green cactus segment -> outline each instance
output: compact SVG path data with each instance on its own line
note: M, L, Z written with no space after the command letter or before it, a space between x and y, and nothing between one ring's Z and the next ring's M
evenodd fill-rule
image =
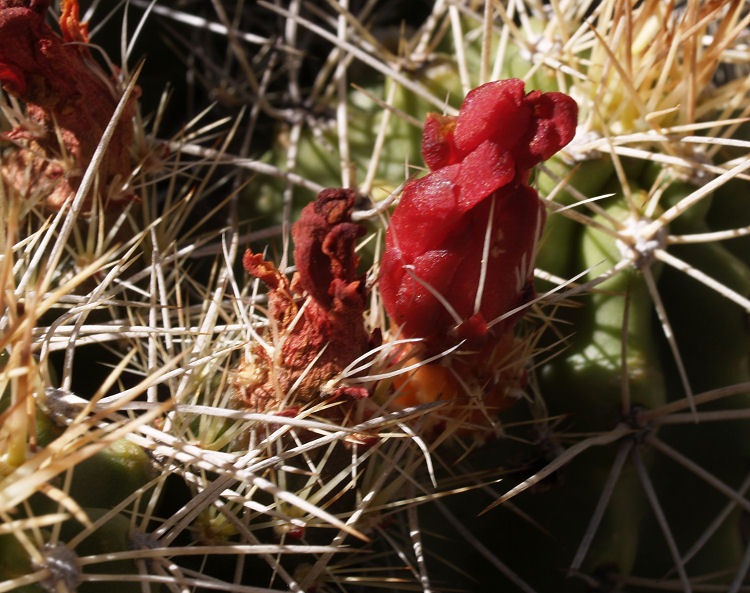
M653 305L647 284L640 271L630 267L600 283L584 298L570 348L546 369L558 387L544 383L561 411L573 412L572 420L577 430L598 432L609 429L634 406L654 408L667 401L666 386L655 341L652 319ZM591 571L612 571L617 574L628 574L634 566L640 545L641 523L647 506L635 468L626 460L615 485L589 552L581 565ZM589 270L587 280L595 279L622 259L621 247L613 236L589 225L583 231L580 243L580 268ZM589 489L601 493L612 464L611 456L601 452L588 456L589 461L575 481L574 490ZM626 225L633 215L620 198L616 198L605 206L605 214L593 217L596 223L612 228L605 215ZM627 386L629 400L626 408L625 391Z
M115 441L105 448L72 468L73 476L67 493L80 507L111 508L120 502L154 477L153 461L142 447L123 438ZM37 447L46 446L60 436L64 429L44 412L37 408L35 419ZM44 512L54 512L48 499L44 498L45 502L41 503ZM66 476L62 474L55 479L56 487L62 487ZM1 411L4 402L0 400Z
M14 535L10 534L2 534L0 537L0 582L11 579L23 576L31 572L31 561L25 549ZM40 587L29 586L17 590L30 591L41 591Z
M660 285L660 290L669 306L669 313L693 389L699 391L750 380L750 313L712 288L673 268L668 268ZM750 266L730 251L726 243L712 241L674 245L668 251L694 269L706 274L728 289L743 297L750 297ZM705 199L678 219L680 225L677 230L683 235L711 232L706 219L711 216L712 200ZM669 207L696 189L688 183L674 183L665 193ZM701 315L695 315L695 310L701 310ZM696 214L686 218L694 209Z
M627 422L634 407L655 408L667 402L667 389L656 340L653 319L654 306L643 273L633 266L613 275L575 299L580 306L566 313L569 326L561 321L559 328L570 333L568 348L539 371L538 380L552 415L564 414L567 428L577 433L592 434L606 433L619 422ZM612 475L613 487L598 524L592 527L590 546L581 552L573 573L597 574L606 580L608 574L626 575L632 571L642 544L641 530L647 507L638 475L628 456L631 445L622 439L615 447L629 447L620 461L619 472ZM559 235L552 244L542 246L542 260L556 273L566 275L588 270L579 281L586 282L598 279L626 257L632 257L625 244L617 240L640 214L630 210L620 195L599 201L603 213L591 216L587 209L581 212L592 217L593 224L587 226L564 218L571 254L561 257L551 249L564 246ZM576 525L549 518L557 533L564 533L571 559L584 534L586 522L579 519L591 515L608 480L617 449L607 448L590 450L566 467L564 483L555 496L556 500L570 500L581 506ZM589 196L607 193L611 168L602 171L592 162L583 165L592 168L579 170L581 190ZM565 203L579 200L568 193L560 197ZM659 265L652 265L650 271L658 277ZM651 463L651 455L644 454L646 463ZM635 192L635 201L642 199L641 193Z
M541 388L554 412L568 414L574 431L596 433L609 431L618 421L626 421L632 407L656 408L667 401L666 385L653 328L653 305L646 281L638 269L628 268L600 283L581 299L582 305L574 314L574 332L568 349L541 370ZM641 541L641 525L646 508L642 487L632 464L625 458L588 551L579 561L581 569L588 574L629 574L635 563ZM590 270L581 281L594 280L623 259L623 248L613 236L593 225L584 227L577 243L579 269ZM590 492L602 493L613 463L613 453L608 449L589 452L570 467L563 491L577 501ZM626 224L634 217L621 198L616 197L604 202L604 213L593 217L594 223L611 229L614 223ZM571 539L583 537L584 523L571 528ZM591 503L586 513L592 513L596 499L589 497Z
M712 199L711 208L706 217L706 223L712 231L725 231L729 229L739 229L750 226L750 193L747 189L747 182L739 179L734 179L717 189ZM738 235L736 237L722 242L724 246L747 265L750 265L750 235Z
M750 381L750 313L713 288L673 267L666 267L659 285L692 388L697 392ZM682 260L689 268L712 278L728 290L742 297L750 297L750 267L730 250L726 243L712 241L672 245L669 249L670 254ZM708 197L689 210L670 226L681 234L688 235L711 232L706 219L711 218L712 200ZM693 185L675 181L664 193L666 206L671 206L695 190ZM731 405L746 407L750 399L741 395L728 400ZM750 447L743 446L744 455L750 454Z
M659 282L659 290L664 301L691 387L695 393L750 381L750 328L747 311L712 288L672 267L665 267ZM738 416L726 422L703 421L698 424L663 427L662 431L670 446L733 488L739 488L750 458L750 422L739 415L750 407L750 391L700 406L700 411L725 413L729 419L736 412ZM711 487L693 474L675 466L673 461L665 458L654 473L665 504L671 511L671 522L684 541L695 541L721 510L722 504ZM702 272L741 296L750 296L750 267L728 249L728 244L712 241L670 246L669 252L695 270ZM740 512L732 512L691 563L692 572L728 570L739 564L743 553L743 520ZM707 220L716 220L727 213L722 211L724 196L716 196L719 207L715 212L712 200L704 199L693 216L678 218L680 234L704 233L710 231ZM691 184L675 183L665 192L670 206L696 189ZM671 385L675 400L683 395L679 385ZM678 493L691 491L690 501ZM718 455L716 451L732 451L726 455Z
M628 459L625 459L601 521L598 526L591 545L582 563L582 567L587 574L602 574L610 571L615 574L626 575L631 573L635 564L642 539L642 525L646 510L646 501L635 469ZM595 492L600 493L613 463L611 456L607 459L600 457L596 459L597 471L592 474L588 464L576 489L582 488L588 483ZM576 526L573 531L579 536L580 527Z
M630 405L654 409L668 401L686 397L671 353L654 318L654 305L642 272L632 266L600 283L581 299L582 306L573 315L575 325L569 348L540 372L541 388L555 412L568 413L576 431L600 431L609 429L623 412L623 352L626 365ZM654 276L694 393L750 381L750 326L745 309L682 271L658 262L642 262ZM617 575L658 563L670 564L670 558L664 555L663 536L657 526L642 522L647 511L640 482L630 463L626 462L583 566L588 572L604 570L609 563ZM659 438L727 484L736 488L750 454L749 421L738 419L731 424L707 423L662 428ZM675 470L674 462L645 449L640 452L652 470L653 482L678 541L695 542L720 509L710 485L702 484L691 471ZM668 252L741 296L750 296L750 268L721 243L711 242L668 246ZM590 269L584 280L594 280L628 255L626 247L611 235L593 225L584 228L573 248L578 250L578 270ZM726 570L740 562L742 551L738 513L731 513L692 561L691 573L718 567L717 558ZM710 216L711 200L703 199L670 224L670 232L678 234L709 232L705 219ZM613 221L625 224L634 216L620 197L603 202L605 215L593 216L593 223L612 229ZM698 189L687 182L667 180L660 204L666 210ZM600 459L602 466L591 460L575 483L599 490L604 482L603 469L611 460ZM750 393L736 395L700 409L746 410L750 405ZM647 168L642 183L655 181L656 168ZM716 448L737 453L717 460ZM658 547L663 558L648 552ZM687 491L695 493L687 502L683 493ZM618 236L628 236L619 228Z
M592 364L606 372L619 373L622 367L623 339L625 340L625 358L632 401L649 408L663 404L666 400L662 375L652 335L652 318L653 306L647 285L639 270L631 267L597 285L594 292L589 296L590 306L586 307L590 313L587 344L580 354L585 369ZM593 279L600 274L602 262L605 268L610 268L622 259L623 255L614 237L591 226L584 231L582 239L582 268L591 270L589 276ZM606 208L606 214L625 224L633 216L620 200ZM605 224L604 217L595 217L593 221ZM627 324L624 323L627 307Z
M750 328L747 312L714 290L670 267L667 271L659 288L670 306L669 313L693 390L700 391L743 382L750 380ZM702 271L728 288L743 296L750 296L750 268L720 243L702 243L675 247L671 252L696 270ZM696 306L703 312L695 316Z
M581 162L574 168L560 156L556 155L544 163L536 175L536 184L541 198L551 198L562 207L569 207L584 199L601 195L605 187L614 174L614 167L610 158L604 157ZM565 279L579 272L576 268L581 234L583 225L562 213L549 208L544 232L536 260L537 268ZM563 188L552 196L558 184L567 179ZM588 212L583 206L574 209L583 214Z
M600 430L612 425L622 411L623 385L623 343L631 403L651 409L666 402L666 391L652 326L653 305L646 282L638 270L630 268L608 278L582 299L582 307L576 312L574 333L569 349L542 371L558 385L553 390L550 382L550 392L563 411L572 405L577 413L574 419L577 427L583 430ZM579 246L579 269L589 269L586 280L593 280L612 267L622 258L621 248L613 236L593 226L584 228ZM617 221L626 222L632 214L619 199L606 206L605 213ZM604 216L595 216L594 221L607 227L611 226Z
M125 439L114 441L110 446L76 466L69 494L81 506L92 507L111 508L149 481L153 476L153 467L150 458L141 447Z

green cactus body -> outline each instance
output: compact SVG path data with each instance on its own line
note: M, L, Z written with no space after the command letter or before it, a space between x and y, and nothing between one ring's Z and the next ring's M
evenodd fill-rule
M569 347L542 369L539 377L552 413L568 414L567 422L575 432L594 433L609 430L619 422L628 422L630 411L639 408L655 408L667 401L666 388L653 330L653 302L641 272L633 268L615 275L597 285L590 293L581 298L581 306L572 314L573 328ZM641 541L641 524L644 519L645 501L634 467L626 459L582 567L590 574L594 572L627 574L633 569ZM560 495L577 500L588 497L587 507L591 512L604 485L613 462L613 451L609 448L588 452L569 466ZM576 245L580 269L589 269L588 278L592 280L621 260L623 248L606 232L591 226L584 228ZM604 214L595 216L594 221L607 227L611 226L609 217L623 224L633 216L621 198L609 198L604 207ZM569 525L571 549L583 535L583 525ZM623 377L627 380L630 408L625 408ZM627 372L623 370L623 353ZM639 428L634 427L633 439Z
M28 574L32 569L30 558L23 546L13 534L2 534L0 537L0 580L10 579ZM27 585L17 589L22 593L38 593L42 591L41 587L33 585Z
M566 279L574 275L577 271L580 237L583 227L580 223L560 213L550 210L547 219L537 258L537 268ZM570 207L582 199L572 193L569 187L575 188L580 196L587 198L600 195L615 171L610 159L602 157L581 162L563 188L554 197L554 201L563 207ZM571 173L571 165L563 161L563 157L555 156L544 164L544 168L537 173L536 181L541 197L548 197L557 185ZM576 209L585 213L585 206Z
M660 282L660 291L663 295L693 390L698 392L743 382L750 380L750 331L747 312L718 292L670 266L664 270L664 276ZM747 264L729 250L722 242L701 242L693 244L680 244L670 247L669 251L693 268L706 274L737 294L746 297L750 295L750 269ZM679 232L683 234L704 233L711 230L705 220L710 213L711 199L705 199L690 218L680 217ZM696 188L677 181L664 193L668 206ZM729 400L730 405L745 408L750 402L745 396L739 395ZM747 431L740 426L745 421L738 421L738 433ZM747 444L741 448L745 455L749 454ZM694 315L697 310L703 311L701 315Z
M706 213L705 222L709 229L715 231L723 231L750 226L750 195L747 191L746 184L743 180L735 179L730 181L715 191L712 197L710 210ZM721 243L736 257L742 260L746 265L750 265L750 235L740 235Z
M125 439L120 439L76 467L70 495L83 506L109 508L148 482L153 476L153 472L151 460L142 448Z
M638 270L631 269L615 275L597 285L592 293L583 298L583 305L576 313L574 332L569 348L543 372L562 378L565 391L554 396L554 400L566 407L572 405L578 412L574 420L582 430L597 430L617 420L619 414L628 410L622 410L623 336L626 340L624 349L631 402L635 405L650 408L659 406L666 401L663 373L660 366L652 324L653 305L646 283ZM583 232L579 245L581 269L591 269L588 276L593 279L620 260L622 254L613 237L594 227L587 227ZM632 215L620 200L610 201L604 212L622 223ZM593 220L607 225L606 218L599 216ZM627 325L623 324L627 311Z
M659 287L691 387L696 393L750 381L750 335L747 312L711 288L671 267L665 267L659 282ZM663 438L679 452L733 488L739 488L741 477L745 475L750 451L750 426L747 419L740 418L721 423L708 421L693 425L688 429L686 425L666 426L662 429ZM712 488L694 475L679 468L670 459L660 459L653 476L671 514L671 523L683 541L695 541L724 506ZM703 242L671 246L669 252L697 270L701 271L742 296L750 295L750 268L721 242ZM697 573L731 568L739 562L743 553L743 511L735 510L726 518L717 531L691 561L690 568ZM710 217L711 200L706 199L691 217L682 217L677 228L681 234L704 233L710 230L705 220ZM744 412L750 405L750 392L746 391L700 407L705 411ZM675 181L664 194L668 205L695 190L690 184ZM684 397L684 391L672 372L669 390L674 400ZM716 450L731 451L731 455L717 455ZM678 493L688 491L693 494L686 498Z
M75 551L79 557L108 553L125 552L134 548L132 541L133 530L130 518L122 514L117 514L111 517L76 546ZM134 581L118 580L117 575L138 575L138 568L135 562L129 559L123 559L93 564L83 568L83 577L84 581L86 572L101 574L111 574L113 579L96 582L82 582L78 587L79 593L105 593L109 591L116 593L135 593L141 591L141 584ZM77 536L82 527L75 521L68 521L62 525L61 536L66 540ZM88 508L84 510L92 522L97 521L111 511L107 508Z

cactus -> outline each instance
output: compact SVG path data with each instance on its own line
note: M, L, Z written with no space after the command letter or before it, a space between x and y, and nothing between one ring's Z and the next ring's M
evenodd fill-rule
M2 86L0 441L0 591L206 588L231 591L514 590L527 591L744 591L750 549L747 545L750 267L746 203L750 4L746 2L508 2L354 3L182 3L133 1L114 11L95 2L80 16L77 1L0 1L0 79ZM551 142L553 116L527 135L520 110L509 117L500 87L525 104L578 105L577 126ZM438 181L466 190L461 202L477 224L469 242L444 237L465 212L424 215L414 204L440 209ZM507 257L488 251L493 228L519 242ZM496 210L500 193L533 205L534 216ZM456 270L413 262L439 248L454 258ZM486 288L497 300L474 298Z

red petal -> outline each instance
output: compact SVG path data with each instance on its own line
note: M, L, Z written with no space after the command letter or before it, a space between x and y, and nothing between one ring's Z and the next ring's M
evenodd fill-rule
M413 257L437 246L454 230L459 221L456 180L460 165L456 164L444 167L427 176L410 182L406 185L399 204L391 219L388 232L392 245L397 245L400 251Z
M515 175L515 169L513 155L491 140L486 140L464 158L460 165L457 183L459 189L458 200L458 210L462 213L471 209L497 189L511 182Z
M545 209L535 190L527 186L513 186L499 191L496 197L490 246L480 311L485 319L489 322L521 304L523 294L533 271L536 246L544 224ZM481 232L481 242L477 240L473 245L473 251L469 252L454 280L455 290L458 295L468 293L475 299L484 245L484 232ZM490 207L487 203L485 214L477 210L477 218L474 222L475 234L479 234L476 229L482 224L486 225ZM505 326L514 322L508 321Z
M454 274L461 261L460 255L444 250L435 250L424 253L413 260L413 267L403 272L395 303L388 314L402 327L404 336L415 337L429 337L438 332L448 331L456 324L452 317L433 294L433 292L446 296L451 286Z
M456 119L430 113L423 132L423 156L432 173L407 185L386 234L386 247L381 266L381 293L387 312L406 337L422 337L428 352L435 353L455 343L458 337L467 337L479 348L489 334L497 341L512 328L520 313L488 329L487 325L529 300L533 294L532 278L536 246L545 220L545 209L535 190L526 185L530 168L560 150L575 135L577 107L574 101L561 93L532 92L524 97L524 83L516 79L488 83L469 92Z
M16 67L10 64L0 63L0 80L4 88L15 95L22 95L26 92L27 86L25 78L22 71Z
M470 152L487 139L491 139L508 151L514 146L527 130L531 116L531 109L523 102L524 82L515 78L487 83L470 91L466 97L459 114L454 135L456 148L465 153Z
M386 248L380 263L379 270L379 280L378 284L382 300L390 316L394 317L397 305L396 304L401 283L405 271L403 267L405 263L403 254L399 247L392 242L389 228L386 240Z
M539 163L550 158L573 139L576 129L578 113L578 108L576 102L566 94L555 92L542 93L535 91L526 96L525 102L533 109L532 123L528 135L521 144L518 152L519 166L525 169L529 169Z
M484 321L491 321L526 301L525 290L532 272L536 244L544 222L545 209L534 190L526 186L509 186L494 193L495 202L486 273L479 310L474 311L484 252L485 237L492 197L459 218L459 228L437 248L406 256L388 243L381 266L380 291L388 313L406 337L423 337L429 351L435 352L450 346L455 340L455 336L477 338L485 336ZM463 333L456 334L456 320L434 296L431 291L439 292L464 322ZM492 329L493 336L513 326L519 315Z
M456 123L456 118L435 113L428 113L425 121L422 138L422 154L425 164L433 171L437 169L454 163L458 161L453 135Z

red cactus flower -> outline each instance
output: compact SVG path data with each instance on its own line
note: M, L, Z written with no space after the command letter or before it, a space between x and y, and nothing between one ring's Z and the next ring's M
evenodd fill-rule
M514 79L488 83L469 92L457 117L428 114L423 133L423 156L432 173L408 183L392 217L386 237L386 249L381 266L380 289L387 312L405 337L422 337L427 352L437 352L465 337L481 346L490 335L496 339L509 329L518 317L488 327L493 321L527 301L533 293L531 285L536 245L543 227L546 211L535 190L527 185L531 168L554 154L574 137L578 107L571 98L561 93L524 92L524 82Z

